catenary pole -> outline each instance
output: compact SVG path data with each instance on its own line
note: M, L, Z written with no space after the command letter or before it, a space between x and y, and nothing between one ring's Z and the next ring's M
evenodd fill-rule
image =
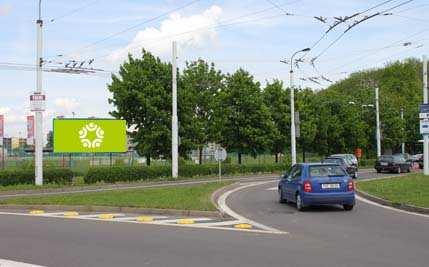
M36 119L35 128L35 185L43 185L43 112L40 108L35 111L35 121ZM37 26L37 43L36 76L36 94L42 94L42 76L43 54L43 23L41 11L41 4L42 0L39 0L38 13L38 18L36 22Z
M177 44L175 40L172 45L172 177L177 179L178 175L178 127L177 104Z
M427 57L423 55L423 102L424 104L428 104L428 89L427 68ZM424 157L424 175L429 175L429 137L428 133L423 135Z
M375 96L376 114L376 133L377 151L377 157L380 157L381 155L381 140L380 123L379 104L379 88L377 87L375 87Z
M403 154L405 153L405 149L404 136L403 139L401 146L401 153ZM401 108L401 121L404 122L404 108ZM404 132L404 127L402 127L402 132Z

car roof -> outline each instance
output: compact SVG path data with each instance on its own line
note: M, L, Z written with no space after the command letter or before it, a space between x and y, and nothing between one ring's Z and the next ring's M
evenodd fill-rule
M330 163L325 163L317 162L314 162L310 163L299 163L300 165L305 166L331 166L336 164Z

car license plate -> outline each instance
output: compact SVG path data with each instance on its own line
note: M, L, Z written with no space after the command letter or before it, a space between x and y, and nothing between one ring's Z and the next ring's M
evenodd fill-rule
M340 184L336 183L332 183L334 184L322 184L322 189L338 189L340 188Z
M386 162L381 162L381 166L387 166L389 164Z

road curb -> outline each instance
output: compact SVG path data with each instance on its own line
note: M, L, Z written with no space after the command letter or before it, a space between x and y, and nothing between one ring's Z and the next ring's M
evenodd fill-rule
M379 204L382 205L387 206L406 211L417 213L425 214L425 215L429 214L429 208L418 207L416 206L400 203L395 203L382 198L380 198L362 191L358 190L356 190L356 192L359 196Z
M220 196L224 194L226 192L234 189L235 188L240 186L240 184L239 182L235 182L235 183L228 185L218 189L214 192L212 193L211 197L211 201L221 215L225 218L232 218L230 219L234 218L221 210L218 204L218 200Z
M169 215L182 216L199 217L203 217L226 218L223 214L217 211L205 211L187 210L165 209L148 208L126 207L99 206L63 205L0 205L0 210L33 210L56 211L66 211L89 212L100 212L123 213L132 213L152 215Z
M93 192L106 191L121 190L145 188L150 188L168 186L176 186L209 183L218 181L218 177L202 177L198 178L194 178L162 181L147 181L123 183L96 185L88 185L72 187L58 188L48 188L36 189L20 190L0 191L0 199L4 199L9 198L25 196L54 195ZM257 174L245 174L234 176L232 175L223 177L223 181L262 180L271 179L279 175L275 173L261 173Z

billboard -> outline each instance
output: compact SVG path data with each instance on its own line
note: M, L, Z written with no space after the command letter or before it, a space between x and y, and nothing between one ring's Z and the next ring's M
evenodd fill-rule
M59 153L94 153L117 152L127 152L126 122L124 120L104 119L53 119L53 138L54 152Z

